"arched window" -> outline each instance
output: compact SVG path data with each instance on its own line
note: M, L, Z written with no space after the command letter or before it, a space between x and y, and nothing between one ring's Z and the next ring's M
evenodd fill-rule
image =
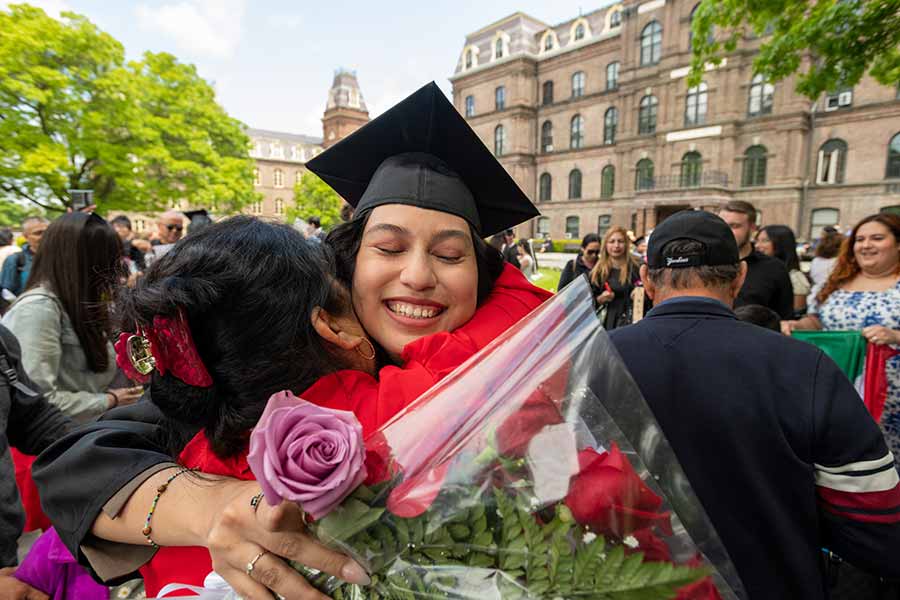
M638 190L649 190L654 188L654 166L652 160L645 158L637 162L636 168L635 189Z
M582 195L582 174L580 170L576 169L572 169L569 174L569 182L568 199L581 199Z
M642 98L639 105L638 134L654 134L656 129L658 101L653 95L649 95Z
M473 51L470 49L466 51L465 60L465 68L468 69L472 67L473 65Z
M262 214L263 210L263 205L262 201L258 201L251 204L250 209L251 214L258 215Z
M584 95L585 79L585 75L583 71L578 71L572 75L572 98L576 98L580 97Z
M691 51L693 42L693 31L692 27L694 18L696 12L699 7L699 3L695 5L690 14L689 20L688 35L688 50ZM712 43L714 40L714 34L711 28L708 38L708 43Z
M893 137L888 146L888 150L886 176L888 178L900 178L900 132Z
M616 140L616 134L618 123L618 110L614 107L609 107L605 113L604 120L604 144L614 144Z
M475 114L475 103L474 96L468 95L465 99L465 117L473 117Z
M501 59L504 55L504 45L502 37L498 37L495 42L494 47L494 59Z
M749 93L748 114L750 117L766 114L772 113L774 94L774 86L767 81L762 74L757 74L752 78Z
M640 66L652 65L658 63L661 57L662 33L662 26L655 20L647 24L642 31L640 41Z
M612 62L606 66L606 90L609 91L614 90L618 88L619 62Z
M550 218L541 216L537 220L537 234L541 236L546 236L550 234Z
M621 10L617 10L612 13L610 20L610 28L616 28L621 26Z
M609 198L613 196L615 188L615 168L611 165L606 165L601 172L601 198Z
M301 181L303 173L303 171L298 170L295 174L295 184L299 184Z
M580 238L580 218L577 216L566 216L566 234L568 238L572 239L576 239Z
M579 41L585 37L585 28L583 24L579 23L576 27L574 33L574 40Z
M553 95L553 90L554 86L553 81L545 81L542 86L542 105L550 105L554 102Z
M284 202L281 198L276 198L274 202L274 210L275 214L280 216L284 214Z
M749 187L766 185L767 167L767 149L763 146L759 145L755 145L748 148L745 152L743 158L742 181L742 186Z
M833 227L839 224L840 210L831 208L812 209L810 223L810 239L816 239L821 237L825 227Z
M500 157L505 154L507 142L506 135L506 131L504 125L498 125L494 131L494 152L495 156Z
M818 157L817 183L822 184L828 184L843 183L845 178L846 156L847 158L848 147L845 141L838 139L830 139L821 146Z
M602 240L606 234L609 230L611 226L611 215L605 214L598 216L598 221L597 234Z
M584 119L580 114L576 114L571 120L570 127L570 148L575 149L581 148L583 146L584 136Z
M553 50L554 45L554 41L552 33L547 33L544 38L544 50L547 51Z
M700 152L692 151L687 153L682 157L680 179L681 187L697 187L701 184L702 164L702 157Z
M275 168L273 175L273 182L274 187L278 188L282 188L284 185L284 175L282 170Z
M253 168L254 185L258 186L261 185L260 171L259 168Z
M706 119L708 104L708 86L704 81L697 86L689 88L686 98L685 109L685 126L691 126L705 123Z
M552 176L548 173L542 173L539 179L539 200L543 202L552 200Z
M505 97L506 99L505 90L505 86L500 86L495 89L495 110L500 111L505 109Z
M553 129L552 122L548 120L543 123L541 129L541 151L544 153L553 152Z

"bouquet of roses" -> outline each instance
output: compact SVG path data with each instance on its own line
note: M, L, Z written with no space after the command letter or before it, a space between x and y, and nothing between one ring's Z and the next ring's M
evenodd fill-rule
M490 598L705 599L739 597L740 583L710 524L646 405L594 315L588 285L575 283L546 303L365 440L353 414L321 408L284 392L273 397L251 438L249 462L270 503L285 499L298 502L306 513L309 530L319 539L353 557L371 573L372 587L360 588L295 565L321 590L337 598Z

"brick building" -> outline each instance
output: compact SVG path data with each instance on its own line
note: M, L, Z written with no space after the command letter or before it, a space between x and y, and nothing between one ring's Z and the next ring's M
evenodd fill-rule
M689 207L713 208L730 199L749 200L761 210L763 224L783 223L793 227L801 239L817 235L822 225L848 226L878 210L900 210L900 100L896 89L883 87L867 77L855 88L836 91L813 103L795 92L793 77L773 85L754 75L752 61L760 41L749 36L716 69L709 65L703 83L689 90L686 80L690 58L691 15L697 1L653 0L615 4L552 27L519 12L468 35L452 79L454 104L544 214L519 230L519 235L550 234L553 238L576 237L617 224L642 234L672 212Z

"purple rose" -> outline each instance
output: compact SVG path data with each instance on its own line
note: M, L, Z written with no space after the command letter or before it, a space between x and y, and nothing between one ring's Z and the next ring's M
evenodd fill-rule
M261 487L269 504L274 506L285 500L296 502L310 515L317 520L329 513L366 478L365 449L362 436L362 427L353 413L320 407L284 391L271 397L261 418L251 435L248 462Z

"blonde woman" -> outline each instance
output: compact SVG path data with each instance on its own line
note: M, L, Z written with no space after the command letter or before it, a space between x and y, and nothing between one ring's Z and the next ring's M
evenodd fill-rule
M639 266L631 254L630 241L624 228L620 227L613 227L606 234L600 246L600 255L591 272L590 279L598 311L602 316L605 328L609 330L631 323L631 311L632 307L631 294L635 287L640 285Z

